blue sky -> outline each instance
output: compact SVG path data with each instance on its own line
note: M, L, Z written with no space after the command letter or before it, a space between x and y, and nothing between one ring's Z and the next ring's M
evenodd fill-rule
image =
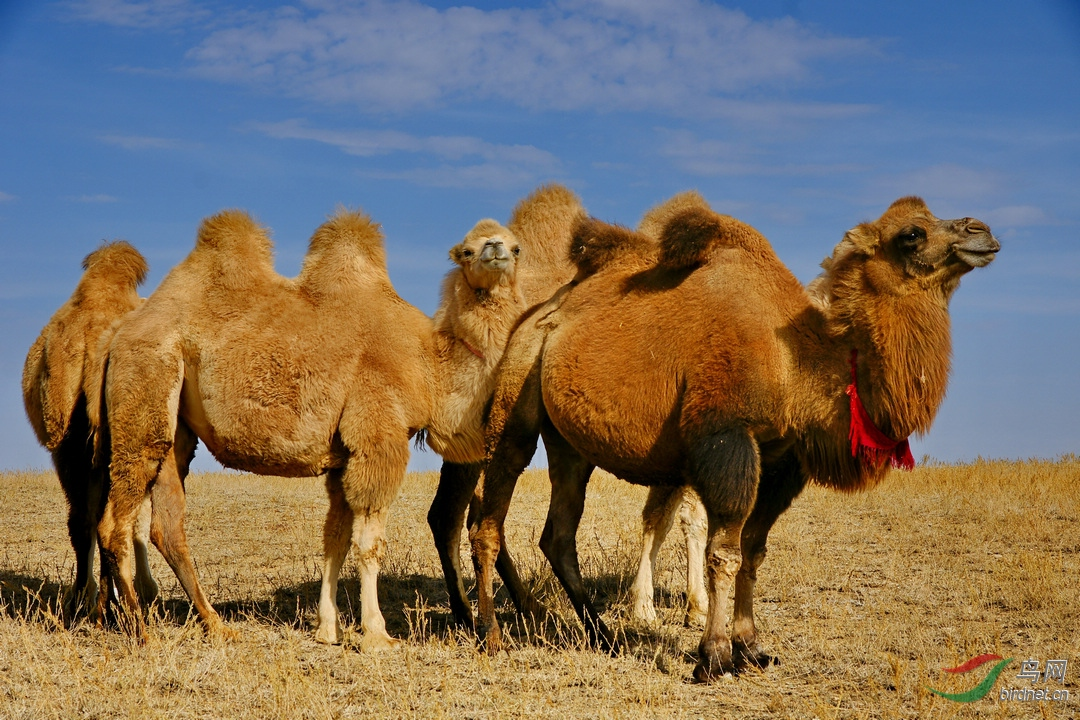
M836 0L714 3L701 0L560 0L522 3L300 2L290 5L169 0L75 0L68 2L0 2L0 334L0 468L49 467L24 417L18 383L26 349L78 280L81 259L104 239L127 238L147 256L152 271L144 295L191 249L198 221L224 207L244 207L274 231L279 271L296 274L310 233L339 204L362 207L385 227L391 277L402 296L431 314L450 248L482 216L505 220L516 201L542 182L560 181L576 189L594 216L632 226L650 206L681 190L696 188L718 209L756 225L800 278L807 282L847 228L878 215L899 195L921 194L939 217L975 216L989 223L1004 245L995 263L966 277L953 301L954 367L948 396L929 435L914 442L914 453L942 459L1053 457L1080 449L1080 161L1080 6L1069 0L884 3ZM414 468L438 465L429 452L414 459ZM215 467L201 450L196 468Z

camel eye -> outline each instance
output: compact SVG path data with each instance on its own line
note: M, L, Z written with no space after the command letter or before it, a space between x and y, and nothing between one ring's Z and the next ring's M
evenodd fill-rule
M897 246L903 251L908 252L915 250L926 238L926 233L922 228L916 227L903 229L896 237Z
M514 247L512 252L515 256L519 256L520 254L520 247Z
M466 249L462 253L464 257L469 258L467 257L472 257L474 253L472 250Z

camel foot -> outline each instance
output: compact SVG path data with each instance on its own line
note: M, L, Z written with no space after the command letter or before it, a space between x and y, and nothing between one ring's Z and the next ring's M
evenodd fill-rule
M93 619L96 615L97 599L98 588L96 582L91 579L83 589L79 590L70 587L65 593L62 601L61 610L65 626L70 626L79 616L88 615Z
M748 645L737 640L733 644L732 652L734 665L737 671L752 668L757 668L763 670L774 664L779 666L780 662L778 657L766 653L756 641Z
M204 630L207 638L216 643L221 642L233 642L240 639L240 634L239 630L228 626L225 622L219 618L212 622L204 625Z
M147 580L136 581L136 592L142 605L149 607L159 598L159 588L156 582L152 578Z
M684 626L688 628L701 628L705 626L707 618L707 613L703 610L695 608L688 608L684 616Z
M632 617L636 620L650 625L656 623L658 617L656 612L654 603L650 600L642 600L636 601L633 605L631 612Z
M392 637L384 631L375 631L373 632L365 632L362 636L360 644L360 649L365 652L379 652L397 649L403 642Z
M731 646L725 637L722 642L713 641L703 642L699 647L699 661L693 672L695 681L701 683L708 683L725 676L732 676L737 672L731 657Z
M496 655L503 649L503 645L500 627L496 624L490 628L481 623L477 623L477 631L478 645L483 652L490 656Z
M333 645L341 643L342 630L339 622L331 623L320 623L315 632L314 638L316 642Z
M621 650L619 643L614 639L613 635L602 620L597 619L595 623L585 622L586 633L591 646L596 647L610 655L614 656L619 654Z

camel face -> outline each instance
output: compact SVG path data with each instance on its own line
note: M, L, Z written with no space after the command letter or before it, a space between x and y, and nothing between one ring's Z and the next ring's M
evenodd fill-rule
M460 244L451 249L450 254L451 259L462 268L470 287L479 290L488 290L498 285L508 285L513 282L516 270L517 260L520 254L520 243L513 233L494 220L481 220Z
M870 283L876 290L902 295L917 289L941 288L947 298L954 291L961 276L974 268L988 265L1000 249L1000 244L985 223L970 217L946 220L936 218L920 198L902 198L894 203L877 221L860 225L849 232L845 240L867 255L865 272Z

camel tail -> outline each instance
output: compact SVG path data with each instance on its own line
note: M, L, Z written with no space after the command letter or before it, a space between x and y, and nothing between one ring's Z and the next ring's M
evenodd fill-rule
M578 280L596 273L607 265L625 258L638 257L645 258L655 249L652 241L645 236L627 228L611 224L589 217L583 217L575 224L570 247L570 259L578 268Z

